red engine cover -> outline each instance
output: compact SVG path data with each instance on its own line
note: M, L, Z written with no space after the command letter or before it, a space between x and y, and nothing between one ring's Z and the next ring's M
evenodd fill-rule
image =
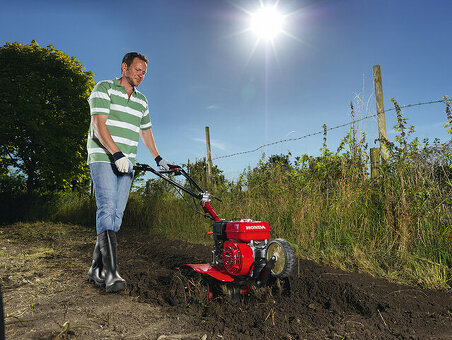
M269 239L270 231L269 225L267 222L253 221L255 222L241 221L233 221L227 223L226 228L226 234L227 238L231 239L238 240L245 242L250 242L251 240L258 241Z
M230 241L225 241L224 246L222 258L224 268L232 275L248 275L254 262L254 257L253 250L245 243L237 243Z

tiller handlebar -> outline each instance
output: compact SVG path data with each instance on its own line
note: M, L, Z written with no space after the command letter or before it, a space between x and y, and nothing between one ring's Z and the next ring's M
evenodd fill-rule
M163 179L184 192L201 201L201 205L204 211L215 221L221 221L220 217L216 213L210 204L210 197L214 198L221 202L222 200L207 192L203 190L183 168L179 166L175 166L169 170L163 170L159 171L146 164L137 163L133 168L135 170L144 171L148 171ZM177 176L182 176L189 182L190 186L194 186L198 191L197 193L185 187L181 184L175 181L166 175L171 174Z

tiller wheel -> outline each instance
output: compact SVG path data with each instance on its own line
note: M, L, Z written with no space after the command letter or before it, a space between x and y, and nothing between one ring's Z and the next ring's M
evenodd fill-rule
M295 258L293 250L287 240L281 239L276 239L268 243L266 257L268 262L274 259L274 265L271 270L271 274L276 277L281 278L288 277L292 271L295 263Z

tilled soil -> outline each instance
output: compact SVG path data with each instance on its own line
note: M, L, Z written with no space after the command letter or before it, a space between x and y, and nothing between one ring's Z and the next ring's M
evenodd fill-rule
M240 303L233 303L225 298L215 299L206 305L195 304L179 307L174 311L190 316L194 325L201 325L212 337L221 336L230 339L247 339L252 338L275 339L332 339L336 338L363 339L452 339L452 292L423 290L419 288L393 284L362 274L350 273L319 265L313 262L299 259L290 281L290 292L288 296L259 299L255 296L244 297ZM198 263L209 262L211 255L210 248L178 241L171 241L158 237L154 237L149 240L138 238L128 240L128 257L121 257L127 268L126 274L130 283L130 294L140 297L141 301L149 302L157 300L163 305L168 304L163 293L168 286L171 269L183 263Z
M254 338L269 339L452 339L452 292L435 291L393 284L362 274L345 272L300 259L290 279L290 290L279 296L249 294L236 303L225 297L214 298L207 304L194 303L171 306L168 297L169 284L177 266L186 263L207 263L211 256L211 249L205 246L170 240L156 235L118 234L118 260L121 274L129 283L126 291L116 294L106 294L103 289L86 282L85 278L95 240L94 232L75 226L61 225L54 230L65 228L64 234L46 233L45 237L24 238L18 231L21 225L0 228L0 278L4 288L7 339L77 338L82 339L246 339ZM39 224L33 228L45 228L45 224ZM40 255L35 257L37 249Z

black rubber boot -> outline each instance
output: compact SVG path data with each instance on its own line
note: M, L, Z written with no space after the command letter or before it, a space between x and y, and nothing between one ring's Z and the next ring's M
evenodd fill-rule
M98 235L98 239L100 250L102 257L102 274L105 280L106 292L116 292L122 290L126 287L126 283L124 279L121 278L117 270L116 251L116 233L112 230L108 230Z
M93 259L92 264L88 272L87 276L87 280L99 286L101 286L105 285L105 281L103 276L102 273L102 256L100 250L99 244L98 237L96 241L96 244L93 253Z

